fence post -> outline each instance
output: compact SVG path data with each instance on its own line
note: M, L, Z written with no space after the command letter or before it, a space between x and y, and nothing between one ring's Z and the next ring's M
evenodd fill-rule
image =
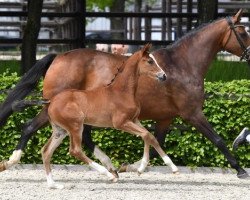
M168 40L172 40L172 19L171 18L167 18L167 26L168 36ZM171 7L172 3L172 0L167 0L167 6L166 4L167 8L167 13L171 13L172 11Z
M182 18L177 18L177 38L180 38L182 35ZM177 13L182 13L182 0L178 0L177 3Z
M202 0L198 0L198 15L199 13L198 22L199 24L206 23L207 23L213 20L217 17L218 9L218 0L205 0L207 1Z
M77 40L75 46L78 48L84 48L85 46L85 35L86 29L85 31L86 15L86 0L77 0L76 3L76 9L77 15L76 22L76 32Z
M167 29L166 24L167 24L166 21L167 19L166 18L162 18L162 23L161 21L162 25L162 31L161 29L162 33L161 35L162 39L162 40L166 40L166 27ZM162 0L162 10L161 8L162 12L162 13L166 13L166 0Z

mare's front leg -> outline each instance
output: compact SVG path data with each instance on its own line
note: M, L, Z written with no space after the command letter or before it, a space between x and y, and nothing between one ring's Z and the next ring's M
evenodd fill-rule
M178 169L174 164L172 161L162 149L159 144L155 137L142 126L139 121L135 121L137 122L135 123L131 121L127 121L127 122L123 124L119 127L115 127L117 128L130 133L141 136L141 137L143 140L145 145L144 150L142 161L139 168L138 167L138 172L141 173L144 171L149 161L149 146L152 145L161 157L166 165L170 166L173 172L174 173L178 173Z
M113 165L110 158L96 145L94 143L91 136L91 131L92 127L89 125L85 125L84 128L82 136L83 140L82 139L82 144L85 144L98 160L113 174L118 178L118 174L116 169Z
M52 189L63 189L64 187L63 185L55 183L55 182L52 177L50 161L53 154L57 147L61 144L63 140L66 136L67 135L66 131L58 126L53 124L52 127L53 132L52 135L48 141L44 146L42 149L42 158L46 173L47 183L49 188Z
M199 131L213 143L224 155L225 156L232 167L232 168L236 169L238 173L237 174L238 178L245 178L249 177L249 176L245 170L239 166L236 159L235 158L230 152L228 148L226 147L225 143L221 137L215 132L212 126L211 126L202 112L199 112L195 115L193 115L189 118L185 120L189 121L194 127L196 127L198 131Z
M0 171L3 171L19 163L21 158L21 156L29 140L37 130L48 123L48 121L47 108L43 108L41 112L33 119L24 126L23 131L23 132L16 148L12 155L10 157L8 161L2 161L0 164Z

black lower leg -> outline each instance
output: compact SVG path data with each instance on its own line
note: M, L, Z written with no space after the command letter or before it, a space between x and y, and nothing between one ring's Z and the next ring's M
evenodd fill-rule
M155 132L155 137L157 140L162 149L163 149L165 141L166 135L169 131L168 129L160 132L157 132L157 129ZM157 151L153 148L151 148L150 151L150 159L157 157L159 155Z
M92 139L91 134L92 126L88 125L84 125L84 129L82 135L83 133L82 138L82 144L84 143L89 149L93 154L95 146L95 145Z
M213 129L213 127L205 119L203 120L197 120L193 125L205 136L222 152L230 164L232 168L236 169L238 173L237 175L239 178L243 178L248 176L247 172L242 168L239 165L236 159L230 152L223 140Z
M21 150L23 151L27 145L28 142L31 137L35 134L38 129L42 127L48 123L47 113L46 110L43 110L42 112L33 119L25 124L23 127L23 132L20 139L19 140L17 147L16 145L16 150Z

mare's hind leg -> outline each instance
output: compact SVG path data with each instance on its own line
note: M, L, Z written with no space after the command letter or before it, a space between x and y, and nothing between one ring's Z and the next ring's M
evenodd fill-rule
M22 153L26 146L28 141L31 137L37 130L43 126L48 123L48 121L47 108L43 108L43 110L31 121L26 124L23 130L23 132L20 139L19 138L19 142L15 150L11 156L10 157L8 161L2 161L0 164L0 171L3 171L19 163L21 158Z
M66 136L67 135L66 131L58 126L53 124L52 127L53 131L52 135L48 141L44 146L42 149L42 155L43 163L45 168L47 179L47 183L49 188L54 189L62 189L64 188L63 185L62 185L55 183L52 177L50 161L53 154L56 149L61 143Z
M81 146L82 138L83 125L78 125L74 124L74 127L71 127L66 130L68 131L70 138L70 154L73 156L86 163L91 167L96 170L102 174L106 175L111 181L115 182L117 181L117 177L115 176L107 170L104 166L100 165L92 160L88 157L86 156L82 150L82 144ZM80 130L76 127L82 127Z
M88 125L85 125L84 128L82 138L83 136L82 144L85 144L99 161L113 174L118 177L118 174L116 169L113 165L110 158L96 145L94 143L91 136L91 129L92 127Z
M128 121L120 127L118 128L120 129L130 133L135 134L141 136L144 141L145 145L144 152L143 156L142 161L138 170L139 173L143 172L145 169L148 163L149 159L149 145L153 146L159 154L163 160L165 164L170 166L173 172L174 173L178 173L178 169L174 164L172 161L162 149L159 144L155 137L142 126L138 120L136 123L131 122L133 121Z

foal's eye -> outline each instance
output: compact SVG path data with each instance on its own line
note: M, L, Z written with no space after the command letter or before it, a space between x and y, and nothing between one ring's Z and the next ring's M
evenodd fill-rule
M148 63L151 65L155 62L151 59L147 61L149 62Z

